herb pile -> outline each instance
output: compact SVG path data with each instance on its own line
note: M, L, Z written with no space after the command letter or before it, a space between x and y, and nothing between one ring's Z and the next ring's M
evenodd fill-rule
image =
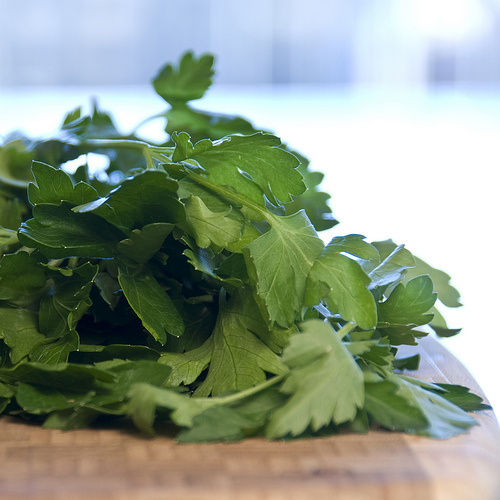
M323 175L310 170L306 159L271 134L257 130L246 119L198 111L189 103L202 97L213 80L213 56L185 54L177 67L166 65L153 80L154 89L170 106L162 115L170 141L158 145L118 131L110 115L94 106L89 117L79 109L69 113L52 139L37 140L14 134L4 139L0 153L0 412L41 421L45 427L69 430L83 427L102 419L130 419L140 431L153 436L157 422L167 423L181 442L235 440L262 434L270 439L329 434L341 431L367 432L371 426L443 439L463 432L477 422L468 412L489 408L462 386L418 382L403 370L418 367L418 356L397 358L398 345L414 345L431 330L442 336L454 335L434 305L437 299L450 308L460 305L458 292L449 284L450 277L414 257L404 246L388 241L369 243L360 235L335 236L326 246L316 232L335 226L327 195L318 189ZM90 152L107 156L110 166L104 174L92 175L85 164L70 175L63 164Z

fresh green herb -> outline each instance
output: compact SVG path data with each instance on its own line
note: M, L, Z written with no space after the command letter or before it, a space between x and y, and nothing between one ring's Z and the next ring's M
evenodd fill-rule
M95 106L88 117L78 109L68 113L56 137L41 141L15 135L5 138L0 152L0 412L43 420L46 427L68 430L86 426L99 419L129 418L145 434L153 435L158 420L174 425L182 442L240 439L258 434L273 439L351 430L364 433L371 425L440 439L462 433L477 422L467 412L489 408L461 386L424 384L406 376L402 370L418 368L419 355L397 358L398 345L413 345L431 329L441 336L454 335L434 305L437 300L450 307L460 306L458 293L450 284L449 276L425 263L391 241L368 243L362 235L335 236L326 246L316 232L335 226L327 195L318 188L323 175L309 169L308 161L271 134L257 129L242 117L217 115L196 110L190 102L203 96L213 77L213 56L187 53L176 67L167 64L153 81L154 90L169 104L168 110L150 119L165 119L169 142L157 145L120 132L109 115ZM109 157L108 172L94 177L85 164L69 175L64 163L91 152Z

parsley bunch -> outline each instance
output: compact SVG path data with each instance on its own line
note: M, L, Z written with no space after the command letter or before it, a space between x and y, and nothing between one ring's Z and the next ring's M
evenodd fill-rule
M170 106L158 116L166 120L167 144L154 144L120 132L109 115L96 108L86 117L79 108L66 116L59 132L51 140L37 140L14 134L4 139L0 155L0 412L41 420L45 427L69 430L86 426L97 420L129 418L144 433L153 435L155 421L171 424L179 441L235 440L259 434L271 439L349 431L365 432L372 426L439 438L457 435L476 423L468 412L488 408L461 386L422 383L401 371L418 367L418 355L403 359L397 357L398 345L413 345L432 328L440 336L454 335L434 306L437 299L449 307L460 305L458 292L449 284L450 277L414 257L405 247L389 241L368 243L361 235L336 236L326 246L316 232L335 226L327 195L319 190L322 175L309 169L307 159L242 118L198 111L189 103L202 97L213 79L213 56L185 54L177 67L166 65L153 80L154 89ZM70 175L63 164L90 152L108 156L109 167L105 175L92 176L84 165Z

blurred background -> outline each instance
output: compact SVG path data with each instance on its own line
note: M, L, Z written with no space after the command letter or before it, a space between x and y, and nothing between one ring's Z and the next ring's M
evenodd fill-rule
M166 60L176 60L187 48L199 52L210 51L218 55L218 82L222 84L286 84L309 83L351 87L359 84L428 86L465 84L494 85L500 80L500 3L496 0L312 0L306 2L297 0L186 0L182 1L162 0L46 0L42 3L31 0L0 0L0 86L65 85L113 85L144 84Z
M496 260L499 237L498 167L500 159L500 0L170 0L0 0L0 137L17 128L34 135L48 134L59 125L64 113L80 105L88 105L90 96L97 95L102 108L113 113L125 130L166 107L148 84L163 64L177 61L186 50L215 53L217 74L213 88L197 107L246 116L258 126L274 132L311 159L312 169L325 172L324 189L332 194L331 205L340 224L323 237L351 233L363 234L370 240L393 239L436 267L449 273L463 297L464 307L443 311L451 326L464 328L458 336L444 341L474 375L495 407L500 408L498 361L500 326L496 315L500 301L500 274ZM163 134L161 122L143 133L159 139Z

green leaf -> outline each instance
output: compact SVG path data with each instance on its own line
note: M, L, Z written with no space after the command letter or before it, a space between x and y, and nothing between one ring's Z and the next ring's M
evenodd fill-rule
M379 322L398 325L423 325L429 323L432 319L432 314L426 314L433 306L436 300L437 294L433 292L433 283L430 277L426 275L417 277L408 282L406 286L401 283L394 289L388 299L378 305Z
M208 138L214 140L230 135L238 134L249 135L257 131L249 121L241 117L215 113L208 113L195 110L180 103L175 103L173 108L167 111L164 115L167 120L167 124L164 130L170 135L179 130L188 131L195 141Z
M233 253L221 263L219 265L214 271L219 275L228 279L232 277L234 281L236 279L242 282L248 282L248 275L246 266L244 258L241 253Z
M193 418L193 424L192 428L182 431L177 438L179 442L184 443L202 442L225 441L235 441L243 439L247 434L244 430L251 429L255 426L255 422L251 419L242 415L236 409L225 406L215 406L205 410Z
M246 268L243 260L243 267L239 269L240 273L232 273L228 276L234 276L225 278L216 274L220 271L218 267L220 261L214 253L210 249L200 248L193 245L193 248L184 250L183 254L187 257L188 261L196 270L201 271L204 275L209 276L219 281L229 290L233 287L238 287L243 285L243 280L247 281Z
M21 243L29 248L38 248L47 258L62 258L75 256L84 257L107 258L113 257L116 244L126 236L122 232L102 218L92 213L75 213L66 203L60 206L52 205L36 205L33 209L34 218L22 224L18 236Z
M0 245L10 244L9 241L14 236L9 232L12 231L17 232L17 230L22 221L23 216L27 210L26 208L19 198L12 198L14 199L5 198L0 194Z
M64 270L64 274L59 271L53 271L48 274L51 278L50 287L46 294L41 298L40 305L39 320L40 330L50 338L59 338L75 329L79 320L92 304L89 295L99 267L88 262L77 268Z
M172 179L163 170L146 170L130 178L126 179L106 197L101 198L94 203L79 206L74 209L82 215L85 213L98 215L114 225L128 235L134 229L139 229L154 223L165 223L174 224L185 219L184 207L177 197L178 182Z
M145 383L133 385L129 392L129 399L127 407L128 413L137 428L146 435L153 436L154 432L153 426L156 414L157 402L155 396L158 388Z
M427 336L429 332L422 329L418 329L415 324L392 325L388 323L379 323L377 326L377 331L380 335L388 338L391 345L395 346L404 345L409 345L416 346L418 343L416 339Z
M78 407L91 400L92 396L94 395L94 391L87 391L83 392L73 389L55 389L51 387L42 386L31 384L19 383L16 395L16 401L23 409L33 414L43 414L66 409Z
M30 304L40 296L46 283L46 279L44 271L40 264L40 260L34 255L21 251L15 254L7 254L3 256L0 262L0 300L8 301L20 305L26 305Z
M117 250L127 257L139 263L145 263L151 259L160 249L165 239L171 232L174 226L166 223L153 223L145 226L141 229L135 229L130 232L130 237L119 242L117 246Z
M77 351L80 346L80 340L76 330L71 330L60 338L54 339L47 339L47 341L33 349L30 353L29 357L30 361L48 364L64 363L68 361L70 353Z
M31 141L24 137L16 134L6 138L4 143L0 146L0 182L4 185L16 188L26 189L29 183L33 179L31 169L31 164L33 159L34 153L31 147Z
M334 243L326 246L322 253L311 268L307 280L305 301L307 305L316 305L323 299L332 314L340 314L344 320L354 322L364 329L373 329L377 323L377 313L375 300L368 288L371 281L358 262L338 252L345 251L345 245ZM351 250L360 253L359 249L355 248ZM374 254L367 252L366 256Z
M267 326L248 290L238 288L226 303L222 296L219 301L219 313L213 333L213 341L211 358L208 373L205 380L195 391L195 396L199 397L211 395L215 396L233 391L242 390L256 385L266 380L266 373L278 374L283 373L285 369L279 357L263 342L253 332L267 332Z
M231 243L227 243L226 248L232 252L241 252L242 248L258 237L262 233L250 222L247 210L247 219L243 213L244 207L239 208L230 198L224 198L222 194L216 192L188 177L185 177L179 181L179 198L184 201L192 197L197 197L201 199L203 203L211 212L220 213L227 213L231 218L239 221L241 227L240 231L241 235L239 239ZM257 217L262 219L262 215L254 213Z
M92 99L92 111L90 115L82 116L82 108L77 108L72 111L64 118L61 130L64 131L64 137L69 136L79 139L102 139L103 137L110 138L119 138L121 135L116 126L111 116L98 108L98 104L96 99Z
M180 441L185 442L214 440L217 433L217 439L235 440L239 438L238 426L245 435L259 433L273 410L281 405L285 397L274 388L275 381L270 379L256 387L223 397L206 398L202 397L190 397L188 393L181 393L175 389L160 387L142 383L134 384L128 394L129 399L128 412L137 427L142 431L150 435L154 434L153 425L157 408L171 410L169 417L176 425L192 429L192 432L181 433L178 437ZM229 426L219 425L214 418L214 413L222 418L225 414L233 423ZM211 412L212 408L221 408L216 412ZM226 422L219 419L219 423Z
M101 297L106 303L112 311L117 307L120 300L121 295L121 288L115 273L111 274L105 270L105 271L98 273L95 278L94 282L98 289Z
M274 412L267 428L266 434L269 439L283 437L289 434L296 436L304 432L310 426L314 432L331 423L339 424L353 420L356 416L358 408L362 408L364 401L364 385L362 372L339 337L329 324L319 320L310 320L301 324L302 333L291 336L289 346L285 348L283 359L291 370L281 388L283 392L292 395L286 404Z
M420 408L412 405L408 399L397 394L398 390L398 385L388 380L382 380L378 382L365 383L365 408L370 417L387 429L395 431L406 431L410 430L414 432L421 429L425 429L429 423L425 415Z
M153 385L160 385L164 383L170 372L169 368L150 361L139 360L139 361L123 363L107 371L115 377L96 386L92 391L79 391L77 386L72 390L44 384L23 384L23 388L17 394L17 400L20 405L31 413L39 414L71 408L76 409L83 405L90 409L105 413L109 411L108 406L125 401L130 388L133 384L146 382ZM117 413L125 413L126 409L124 408Z
M10 398L15 394L15 390L12 386L2 383L0 383L0 398Z
M231 186L239 192L258 202L263 204L262 193L266 196L271 203L291 201L291 196L301 194L306 188L301 174L297 169L299 162L295 156L280 147L281 143L280 139L270 134L259 133L249 136L231 136L216 142L208 140L203 140L193 145L188 134L183 132L179 134L173 134L172 139L177 143L172 159L175 163L189 159L194 160L206 170L210 181L223 186Z
M78 352L74 352L71 357L71 360L82 364L90 364L117 359L131 361L156 361L160 358L160 353L146 346L139 345L117 344L106 345L82 344L79 347Z
M449 275L443 271L442 271L431 266L418 257L415 258L416 263L416 267L408 272L406 279L409 280L418 275L428 274L431 278L434 284L434 288L438 295L438 299L447 307L458 307L462 306L460 299L460 293L450 283L451 279Z
M299 153L295 151L291 151L301 162L298 168L304 179L307 189L300 196L294 196L292 201L284 205L286 215L291 215L303 209L317 231L323 231L329 229L339 223L333 216L332 210L328 204L331 197L328 193L320 191L319 187L324 177L323 173L312 171L309 168L309 161Z
M38 318L35 313L26 309L18 308L10 308L2 307L0 310L0 336L10 348L10 358L12 363L16 364L25 358L37 347L41 345L46 341L46 337L39 332L38 325Z
M255 288L256 299L263 315L271 325L275 322L286 329L294 322L303 308L307 277L311 268L323 249L323 243L303 212L300 212L291 216L277 217L270 230L253 241L243 249L243 253L251 282Z
M219 247L227 248L230 243L234 243L240 239L242 235L242 222L229 216L231 209L219 212L213 212L206 206L202 199L196 196L192 196L185 201L186 221L179 226L188 231L195 239L198 246L202 248L206 248L213 244Z
M118 279L124 294L128 302L137 315L141 320L144 327L154 338L162 344L166 343L166 332L177 337L183 334L184 328L184 323L182 318L168 294L161 287L156 279L155 279L147 265L143 265L135 267L128 267L120 264L119 269Z
M459 328L449 328L446 320L435 305L429 312L433 314L433 318L429 325L439 337L447 338L452 337L458 334L463 329ZM439 300L439 293L438 298Z
M347 348L352 355L365 361L370 366L375 368L380 367L387 369L391 369L394 361L394 356L391 345L386 337L380 339L366 340L356 340L352 342L344 342ZM353 332L350 336L355 337L357 332Z
M372 280L372 282L369 287L370 289L395 283L402 279L403 273L410 268L415 267L415 259L411 253L402 244L394 249L392 253L388 256L374 269L368 274Z
M262 389L249 396L241 397L236 402L230 402L231 407L235 408L243 416L254 421L252 432L256 432L258 428L259 434L264 429L259 428L265 425L274 411L285 403L289 397L281 392L278 385L273 385L275 386ZM268 379L267 385L275 379ZM245 432L248 432L249 428L245 427ZM236 396L228 396L229 399Z
M109 367L108 371L114 375L115 379L110 383L104 384L91 401L87 402L86 406L96 409L102 409L104 412L109 411L110 406L125 401L130 390L135 384L146 383L152 386L164 386L171 372L170 367L158 363L150 360L136 360L134 361L122 362L114 366ZM118 409L118 413L126 413L127 409L125 407Z
M214 56L207 54L203 55L198 58L195 57L192 52L187 52L182 58L177 69L170 64L162 68L153 81L153 86L156 92L166 101L172 105L176 105L201 98L212 83Z
M429 326L433 329L437 336L443 338L449 338L454 336L461 332L462 328L453 329L445 328L439 327L441 326L433 325L432 322Z
M130 389L128 393L128 414L132 419L137 428L147 435L154 435L153 425L155 418L157 407L166 408L173 410L170 414L172 421L178 425L188 427L192 426L194 417L210 407L220 404L216 398L200 398L190 397L185 393L182 394L172 389L156 387L150 384L144 383L135 383Z
M442 303L448 307L458 307L462 305L460 301L460 294L450 283L450 276L444 272L431 266L418 257L414 257L415 265L404 274L403 284L418 276L428 274L434 282L435 291L438 293L438 298ZM379 251L384 259L398 247L392 240L385 240L387 241L371 242Z
M420 363L420 354L415 354L417 355L410 356L403 358L398 358L393 361L393 368L400 370L418 370Z
M17 365L11 369L4 368L0 370L0 381L8 383L19 383L34 384L59 389L81 391L93 390L102 387L103 382L107 383L115 381L115 376L110 372L91 366L65 363L49 364L30 362L25 362Z
M48 204L59 205L63 202L68 202L74 205L79 205L96 200L99 196L96 190L89 184L81 182L75 185L68 174L61 169L57 169L47 164L35 161L33 164L32 169L36 184L32 183L28 186L28 196L30 201L33 205L42 204Z
M345 236L339 236L332 238L325 249L325 253L339 253L343 252L367 261L378 261L380 257L377 249L366 241L364 235L354 234L350 234Z
M208 366L212 357L213 347L213 341L214 337L211 336L199 347L183 353L167 352L162 354L158 362L169 366L173 369L168 380L168 385L173 386L177 386L183 383L187 385L193 383Z
M442 390L435 390L436 393L463 410L469 412L481 411L486 410L491 410L491 406L483 403L483 399L479 396L470 392L470 389L466 387L454 384L444 384L440 383L436 385Z
M406 431L414 434L431 437L439 439L446 439L462 433L467 429L477 424L476 420L466 412L440 395L424 388L407 377L393 375L390 380L396 382L399 388L397 394L401 397L405 398L411 406L419 409L425 416L429 423L428 427L422 428L410 428Z
M16 245L18 243L17 230L6 229L6 228L0 226L0 256L3 254L8 252L8 247L12 245ZM1 212L1 207L0 210Z
M93 409L82 407L75 408L77 409L72 408L64 410L54 411L49 414L43 423L43 427L47 429L56 429L66 431L75 430L87 427L99 416L100 412Z

